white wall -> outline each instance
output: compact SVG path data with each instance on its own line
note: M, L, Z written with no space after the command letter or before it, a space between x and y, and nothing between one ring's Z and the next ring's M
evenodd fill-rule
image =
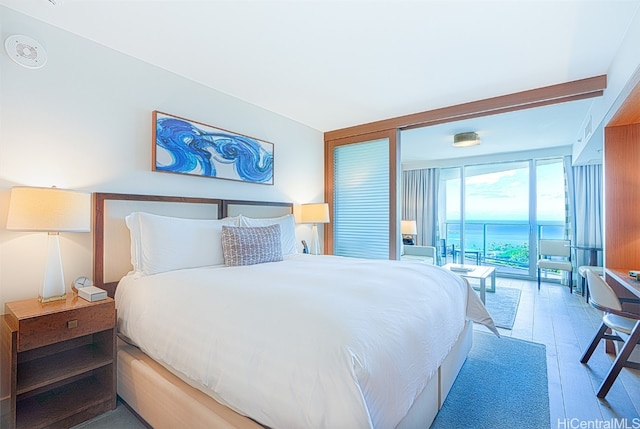
M613 61L607 73L607 86L602 97L595 99L593 104L585 119L582 128L576 131L580 141L573 146L573 164L587 164L594 156L594 150L602 150L604 139L604 128L624 101L631 91L640 80L640 38L640 11L638 11L628 29L624 40L615 56ZM591 121L591 134L584 136L585 125ZM597 157L601 160L602 154L598 153Z
M9 231L5 228L11 186L53 186L90 191L196 196L305 203L323 201L323 136L321 132L102 46L0 6L0 30L3 41L12 34L24 34L40 42L49 54L45 68L35 70L24 68L11 61L3 50L0 59L0 314L5 302L37 296L45 262L46 234ZM158 110L275 143L274 186L155 172L151 171L152 125L151 112ZM61 242L65 277L68 284L78 275L91 275L91 233L62 233ZM306 225L298 227L299 238L310 239L310 228Z

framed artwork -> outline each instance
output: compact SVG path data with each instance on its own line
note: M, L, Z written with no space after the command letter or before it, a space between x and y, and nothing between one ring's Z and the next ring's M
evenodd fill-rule
M273 185L274 145L268 142L154 110L153 116L152 169L158 171Z

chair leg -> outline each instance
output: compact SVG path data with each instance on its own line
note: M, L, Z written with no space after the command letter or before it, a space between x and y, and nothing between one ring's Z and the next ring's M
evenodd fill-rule
M625 365L631 353L640 340L640 320L635 323L635 324L630 336L624 344L607 375L603 381L597 393L597 398L604 399L609 391L620 372Z
M584 276L581 276L581 295L584 296L585 296L585 287L586 283L585 278Z
M599 329L593 338L590 344L585 351L580 359L581 364L587 363L590 358L595 350L600 340L603 338L604 334L608 328L603 322Z
M573 287L573 278L572 271L569 271L569 286L570 292L572 295Z
M537 282L538 290L540 290L540 286L541 280L540 281L541 271L539 267L537 270L538 277L537 275Z
M589 301L590 291L589 289L588 282L585 281L585 288L586 294L585 292L586 297L585 299L588 304Z

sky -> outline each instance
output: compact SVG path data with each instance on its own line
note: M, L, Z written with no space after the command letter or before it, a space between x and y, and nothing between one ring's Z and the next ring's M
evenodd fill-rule
M466 205L465 220L489 220L528 221L529 205L529 174L528 163L524 162L497 165L477 167L466 167L467 178L465 183ZM537 169L537 213L538 221L547 221L562 222L565 218L564 210L565 206L563 168L562 159L557 162L539 165ZM459 199L460 185L459 180L451 180L447 182L446 202L446 212L447 220L458 220L460 216L460 203Z

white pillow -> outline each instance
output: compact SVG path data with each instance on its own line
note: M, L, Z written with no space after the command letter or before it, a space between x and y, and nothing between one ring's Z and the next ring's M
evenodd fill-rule
M266 218L251 218L240 215L240 226L259 227L276 224L280 225L282 245L282 255L285 256L297 253L296 245L295 226L295 222L293 214L288 214L280 217Z
M135 272L149 275L179 269L224 264L221 240L222 225L233 226L238 224L239 218L227 218L219 220L177 218L141 212L133 212L124 219L130 231L131 241L131 261Z

